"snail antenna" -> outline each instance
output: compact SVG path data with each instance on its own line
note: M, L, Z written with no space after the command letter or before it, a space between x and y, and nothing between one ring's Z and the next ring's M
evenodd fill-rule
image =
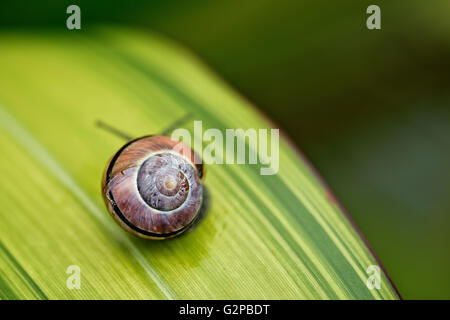
M107 124L100 120L97 120L96 124L97 126L98 127L107 131L117 136L126 140L132 140L133 138L127 134Z
M192 114L188 113L181 118L173 122L171 125L161 132L161 135L167 136L168 135L174 130L180 126L192 117Z
M131 140L134 138L129 135L114 127L100 120L96 120L96 126L109 132L117 136L126 140ZM191 113L187 113L186 115L179 119L173 122L170 126L163 130L160 134L166 136L169 134L178 127L180 126L192 117Z

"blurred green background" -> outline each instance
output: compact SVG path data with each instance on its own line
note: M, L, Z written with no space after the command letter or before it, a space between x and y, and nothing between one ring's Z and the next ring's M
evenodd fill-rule
M121 24L159 31L188 47L273 120L291 137L319 171L369 240L405 299L450 299L450 104L450 4L449 0L371 1L276 0L228 1L65 1L4 1L0 3L0 29L35 29L50 28L68 32L65 26L67 5L74 4L81 6L82 30L69 32L87 32L94 24ZM366 9L371 3L381 6L382 30L369 31L366 27Z

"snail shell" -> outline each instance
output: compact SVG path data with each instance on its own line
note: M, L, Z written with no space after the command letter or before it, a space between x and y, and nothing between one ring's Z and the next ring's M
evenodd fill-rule
M102 191L104 200L110 214L121 227L132 234L145 238L156 239L163 239L173 237L182 233L190 227L199 213L202 201L202 189L203 165L194 163L195 154L191 149L182 143L165 136L148 136L131 141L125 145L111 158L106 167L102 181Z

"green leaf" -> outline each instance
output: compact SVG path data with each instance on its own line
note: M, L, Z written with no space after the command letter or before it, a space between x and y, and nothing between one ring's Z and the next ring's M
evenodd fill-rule
M142 34L134 30L115 28L97 28L84 32L1 32L0 37L0 139L2 150L0 161L0 220L0 299L53 299L178 299L397 299L398 295L383 270L380 290L369 290L366 284L368 266L379 264L353 225L303 157L284 138L280 143L280 169L277 175L260 176L258 165L208 165L205 183L208 195L206 214L196 227L178 238L162 241L150 241L136 238L123 231L109 216L101 199L100 184L102 173L108 159L125 142L94 125L100 120L136 137L159 132L189 112L195 120L203 120L203 128L271 128L270 123L189 52L157 34ZM67 269L71 264L81 267L81 290L69 290L66 285ZM192 123L186 123L186 128L192 130Z

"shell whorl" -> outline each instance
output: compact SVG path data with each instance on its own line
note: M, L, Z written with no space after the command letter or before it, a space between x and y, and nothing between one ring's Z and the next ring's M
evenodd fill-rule
M126 230L141 237L161 239L175 236L186 230L190 226L197 216L202 202L202 191L201 178L203 174L203 166L194 164L194 153L190 148L165 136L149 136L130 142L117 152L108 165L105 172L103 182L103 195L109 211L115 220Z
M168 153L160 153L150 157L144 162L139 170L137 180L137 184L140 195L147 204L153 208L162 211L170 211L179 208L186 200L190 192L189 185L196 185L194 168L179 156Z

